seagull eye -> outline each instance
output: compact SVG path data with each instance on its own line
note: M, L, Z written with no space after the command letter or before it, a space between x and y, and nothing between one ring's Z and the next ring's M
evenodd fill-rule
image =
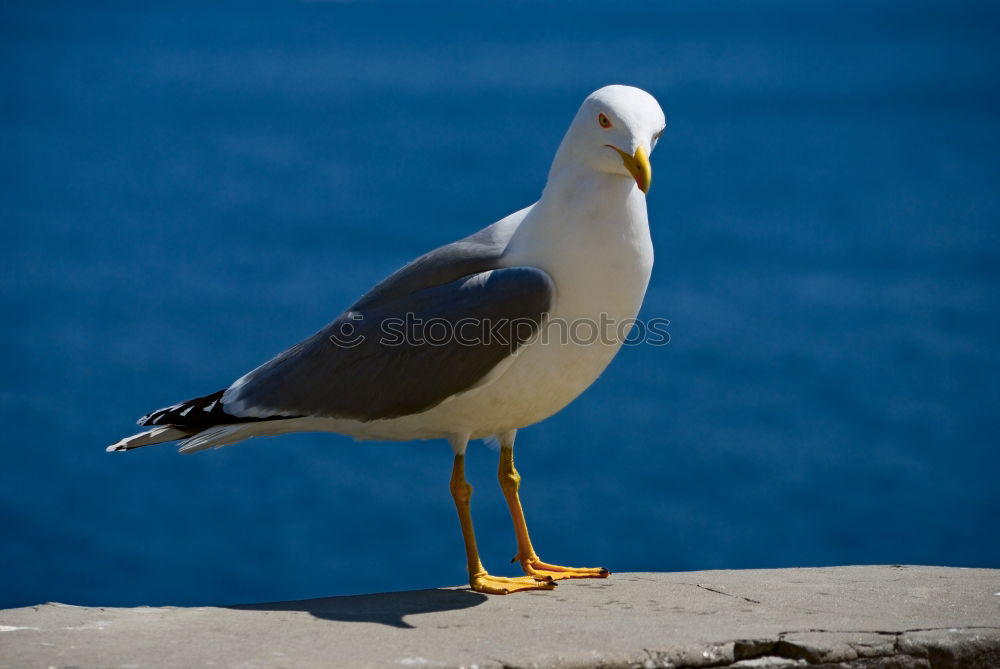
M611 128L612 124L610 120L607 115L603 113L599 113L598 118L598 122L601 127L607 129Z

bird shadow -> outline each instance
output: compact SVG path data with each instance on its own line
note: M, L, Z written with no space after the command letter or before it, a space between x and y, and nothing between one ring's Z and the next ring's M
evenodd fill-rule
M226 606L230 609L246 611L299 611L308 613L316 618L347 622L371 622L404 629L416 629L403 619L407 616L464 609L483 604L488 598L484 595L473 591L438 588L421 590L362 595L330 597L293 601Z

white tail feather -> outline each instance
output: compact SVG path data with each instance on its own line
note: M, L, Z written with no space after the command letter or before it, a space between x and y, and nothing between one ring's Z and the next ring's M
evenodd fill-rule
M208 428L194 434L188 429L169 426L161 426L125 438L107 447L106 451L125 451L152 444L181 440L179 452L185 454L235 443L256 436L273 436L298 431L323 430L324 426L322 421L316 426L314 419L287 419L279 420L220 425Z
M162 426L127 437L105 448L107 452L121 451L125 451L148 445L178 440L190 435L190 431L183 430L170 426Z
M180 443L179 453L186 454L196 452L210 448L216 448L238 442L253 436L252 423L248 424L237 424L223 425L209 428L185 440ZM243 434L249 432L251 434Z
M311 429L304 423L310 419L286 419L278 420L221 425L206 429L180 443L179 452L185 454L232 444L257 436L274 436L299 431L307 431Z

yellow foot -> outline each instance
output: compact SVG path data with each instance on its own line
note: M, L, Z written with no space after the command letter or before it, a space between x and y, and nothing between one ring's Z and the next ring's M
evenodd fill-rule
M535 578L530 576L509 578L482 573L472 577L470 584L473 590L487 594L504 595L523 590L552 590L557 586L552 580L542 577Z
M607 578L611 573L604 567L588 568L568 567L548 564L540 561L537 557L521 561L522 568L528 576L539 579L557 580L577 578ZM513 559L518 562L518 557Z

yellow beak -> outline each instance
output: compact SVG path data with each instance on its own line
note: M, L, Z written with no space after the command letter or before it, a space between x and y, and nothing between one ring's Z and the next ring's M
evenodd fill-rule
M614 149L621 157L624 165L628 171L636 181L638 187L643 193L647 193L651 182L651 167L645 149L640 145L636 150L633 157L620 149L612 145L606 145L610 148Z

